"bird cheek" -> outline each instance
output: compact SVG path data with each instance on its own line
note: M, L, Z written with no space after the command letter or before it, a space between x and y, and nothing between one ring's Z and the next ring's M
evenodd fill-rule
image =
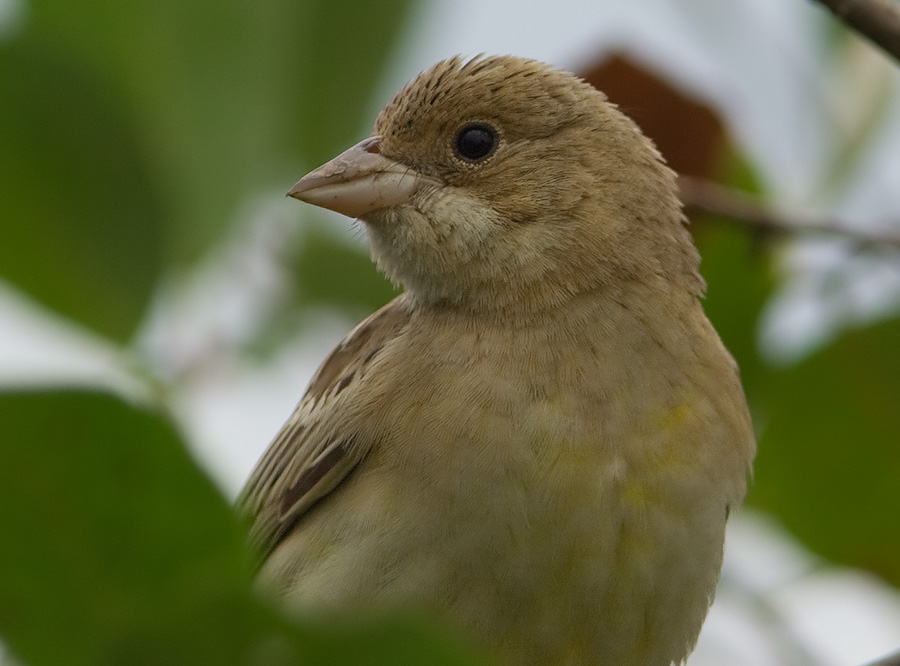
M427 220L421 213L411 206L402 206L374 212L366 216L364 220L369 240L370 251L379 268L393 281L409 288L412 277L411 273L417 273L416 267L429 263L434 251L435 241Z

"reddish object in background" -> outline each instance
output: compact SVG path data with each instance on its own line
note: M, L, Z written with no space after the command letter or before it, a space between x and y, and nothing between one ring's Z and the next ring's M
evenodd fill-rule
M714 177L728 143L724 125L716 113L708 106L677 89L673 85L621 55L612 55L578 74L601 91L625 113L630 116L655 143L671 168L680 174L708 178Z

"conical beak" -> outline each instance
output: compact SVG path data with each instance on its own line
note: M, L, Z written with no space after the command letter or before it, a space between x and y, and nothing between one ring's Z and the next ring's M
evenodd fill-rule
M288 192L288 196L355 218L363 216L372 211L409 203L424 179L411 168L382 156L379 150L381 137L373 136L362 141L300 179Z

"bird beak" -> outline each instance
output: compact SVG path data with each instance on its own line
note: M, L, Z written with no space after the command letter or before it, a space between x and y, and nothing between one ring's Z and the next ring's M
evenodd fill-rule
M381 136L373 136L362 141L301 178L288 192L288 196L355 218L363 216L372 211L408 203L421 185L423 179L415 170L380 155Z

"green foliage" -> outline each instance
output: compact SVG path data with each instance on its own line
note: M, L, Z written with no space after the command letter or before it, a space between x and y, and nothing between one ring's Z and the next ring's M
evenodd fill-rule
M277 182L286 190L303 171L361 137L370 99L389 49L404 22L411 0L365 3L348 0L224 0L146 0L74 3L64 0L45 0L33 4L25 31L0 47L0 176L4 185L0 208L5 234L0 249L0 276L17 283L46 304L120 341L128 338L145 309L151 292L164 269L184 268L220 237L248 196Z
M797 366L777 372L766 385L768 418L763 429L751 501L779 516L788 527L814 550L831 559L871 570L900 585L900 532L896 529L900 510L900 448L897 444L900 427L900 356L896 353L900 336L900 320L896 319L848 333Z
M171 647L157 639L207 615L211 625L226 622L228 610L247 588L239 531L232 513L204 475L193 464L170 427L157 418L103 395L75 394L17 394L0 397L0 420L5 424L0 454L0 533L4 534L4 547L0 552L0 626L15 650L35 663L112 663L126 655L152 654ZM233 640L235 629L224 634Z
M707 292L703 307L731 353L738 362L745 391L751 406L758 407L765 397L768 369L760 357L756 337L756 323L763 306L773 287L771 276L771 258L764 245L742 230L728 224L718 224L715 219L705 218L695 236L702 256L701 272L707 282Z
M161 193L150 176L148 161L137 140L138 129L108 86L96 73L30 37L0 48L0 169L3 194L0 204L4 242L0 243L0 273L67 317L76 318L108 336L124 341L143 315L162 268L163 208Z
M332 235L311 229L306 233L297 263L297 275L301 296L305 302L319 304L336 302L359 308L364 316L385 304L399 293L382 274L378 272L369 256L336 240ZM334 275L340 275L343 279L335 280Z
M776 516L811 549L836 562L868 569L900 585L900 538L893 517L900 514L900 449L896 446L900 425L900 357L897 352L900 335L900 318L848 333L834 343L793 367L773 369L760 355L756 339L759 315L774 286L771 274L772 238L755 236L733 225L706 218L696 227L696 238L703 257L702 271L709 285L704 307L738 364L758 433L758 454L747 502Z
M448 666L479 663L452 641L407 616L365 621L335 618L300 624L283 619L251 594L242 536L231 509L190 458L172 428L160 418L106 395L82 393L0 394L0 508L0 633L17 655L33 666L128 664L196 665L201 664L312 664L320 666L355 664L439 664Z

